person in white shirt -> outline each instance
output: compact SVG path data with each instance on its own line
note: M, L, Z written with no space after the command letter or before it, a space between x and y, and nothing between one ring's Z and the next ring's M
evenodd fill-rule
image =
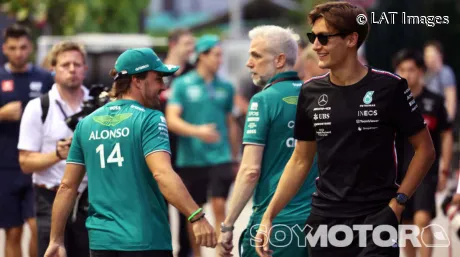
M48 94L49 104L48 110L42 110L44 98L37 98L30 101L25 108L21 123L18 147L20 165L23 172L32 174L36 194L35 199L38 233L38 256L43 256L49 243L52 205L65 170L65 162L72 139L73 131L67 126L65 119L81 111L82 102L88 97L88 91L82 84L87 70L85 49L79 44L67 41L62 41L52 47L51 54L51 62L52 68L55 73L55 82ZM74 211L67 226L65 242L69 257L75 256L82 257L89 256L89 246L88 235L85 225L87 214L87 180L85 179L79 187L79 197L75 204Z

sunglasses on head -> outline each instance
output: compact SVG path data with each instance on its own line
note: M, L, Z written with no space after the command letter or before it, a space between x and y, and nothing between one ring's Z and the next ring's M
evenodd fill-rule
M314 43L317 37L321 45L327 45L330 37L339 36L345 36L348 34L346 33L328 34L318 33L320 34L315 34L311 32L306 34L308 35L307 36L310 42L310 43L314 44Z

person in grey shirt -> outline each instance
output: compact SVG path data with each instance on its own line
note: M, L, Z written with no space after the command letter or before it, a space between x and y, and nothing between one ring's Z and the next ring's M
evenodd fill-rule
M456 113L457 98L456 81L454 73L451 67L444 64L443 59L443 51L441 43L437 41L430 41L425 44L424 51L424 58L427 69L425 80L426 85L429 90L442 96L445 98L445 105L447 109L449 120L452 121L455 119Z

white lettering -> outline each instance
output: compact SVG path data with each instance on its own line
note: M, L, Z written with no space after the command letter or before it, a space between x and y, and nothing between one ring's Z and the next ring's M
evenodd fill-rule
M295 124L295 121L289 121L288 126L288 128L292 128L290 129L294 128Z
M249 122L256 122L260 120L260 118L258 117L251 117L246 120Z
M259 116L259 112L256 112L252 111L248 113L248 116Z
M90 135L89 140L102 140L114 138L126 137L128 136L130 132L129 128L125 127L126 128L120 128L113 130L103 130L100 132L96 130L97 131L92 131Z
M255 129L253 130L247 130L247 134L256 134L257 132Z
M295 139L291 137L292 138L288 138L286 142L286 146L289 148L294 148L296 145L297 140L295 140Z

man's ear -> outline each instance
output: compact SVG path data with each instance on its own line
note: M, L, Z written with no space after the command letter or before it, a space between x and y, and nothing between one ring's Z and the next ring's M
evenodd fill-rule
M347 46L351 48L352 47L357 46L359 37L358 33L354 32L349 35L348 36L347 42Z
M278 69L284 67L286 63L286 57L284 53L279 54L275 59L275 63L277 69L278 67Z

